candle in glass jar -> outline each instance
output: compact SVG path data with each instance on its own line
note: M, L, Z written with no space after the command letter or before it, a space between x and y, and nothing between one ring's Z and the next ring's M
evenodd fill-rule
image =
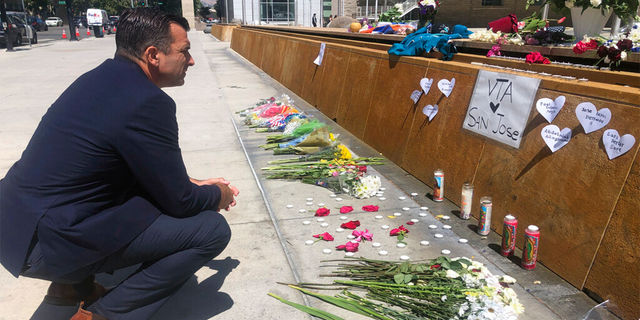
M463 219L470 219L471 215L472 201L474 186L468 183L465 183L462 188L461 201L461 212L460 217Z
M442 202L444 199L444 173L442 169L438 169L434 171L434 182L433 197L433 201L438 202Z
M481 209L479 214L478 227L478 231L477 229L478 234L486 236L490 233L491 218L492 208L492 197L482 197L480 200Z

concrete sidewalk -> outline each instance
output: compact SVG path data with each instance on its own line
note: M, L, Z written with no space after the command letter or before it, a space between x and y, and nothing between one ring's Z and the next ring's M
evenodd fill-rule
M153 319L279 319L285 316L290 319L307 319L311 318L267 296L268 291L299 304L305 302L299 294L276 282L331 282L318 276L329 271L319 268L321 260L342 258L341 252L324 255L321 250L345 243L347 233L337 235L335 243L306 245L312 234L335 230L341 222L336 213L326 217L329 227L322 228L312 215L321 201L331 209L344 205L352 205L357 210L349 217L359 220L374 233L375 240L390 252L389 259L397 260L400 254L407 254L414 260L438 257L442 249L450 249L453 256L471 256L484 263L496 274L509 274L520 281L514 287L527 311L519 319L579 319L596 303L542 267L532 272L522 271L516 264L502 257L492 249L492 244L500 243L496 234L483 241L468 227L473 221L460 220L450 213L458 208L449 203L435 204L426 198L427 187L392 164L376 168L383 179L387 201L359 200L346 196L342 204L335 203L328 190L298 183L263 179L259 171L274 156L256 147L264 142L264 135L243 126L235 111L246 108L262 98L279 95L287 90L230 50L229 44L219 42L209 35L191 30L189 36L196 65L188 70L185 86L165 90L177 103L181 146L189 174L194 178L225 177L241 190L237 207L225 214L233 232L231 243L222 255L200 270L158 313ZM65 88L79 76L112 56L115 50L114 36L101 39L90 38L77 42L58 42L9 53L0 50L0 82L3 86L0 92L0 177L4 176L9 167L19 158L41 117ZM41 304L49 282L25 278L15 279L2 268L0 274L0 319L68 319L76 308L62 308ZM430 206L431 216L421 217L409 237L409 246L401 252L395 249L395 241L379 228L382 224L399 225L418 216L420 206ZM375 156L373 150L337 126L332 125L347 146L361 156ZM403 211L402 219L375 221L372 214L358 209L367 204L381 205L381 216ZM122 270L112 276L100 275L98 280L107 285L114 285L127 276L129 270ZM312 300L306 302L349 319L360 318ZM295 96L297 106L326 122L331 121ZM378 252L369 245L363 245L358 255L375 259ZM439 243L425 227L433 223L446 238ZM434 217L443 214L451 215L451 230L442 230L443 223ZM401 202L397 197L415 191L421 195ZM433 243L428 248L415 245L422 239ZM456 241L462 237L469 239L469 245L461 245ZM307 196L314 198L314 206L305 206ZM302 226L305 220L313 221L310 226ZM533 285L534 280L541 280L543 285ZM286 209L287 204L295 205L293 210ZM304 214L297 209L308 209Z

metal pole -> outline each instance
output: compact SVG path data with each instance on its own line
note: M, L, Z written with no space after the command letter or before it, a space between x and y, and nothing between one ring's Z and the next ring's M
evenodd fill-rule
M345 0L340 0L341 2L341 15L339 16L345 16L344 3Z
M24 0L22 0L23 11L25 20L27 35L29 42L29 46L32 47L32 42L31 40L33 35L32 34L31 26L30 25L27 18L26 9L24 4Z
M368 8L369 10L368 5L368 0L366 0L365 14L365 18L368 18Z
M134 6L134 2L135 1L131 0L131 7L133 10Z
M376 0L375 3L375 18L377 21L378 17L378 0Z
M225 0L225 19L227 24L231 22L229 22L228 7L228 0Z
M245 4L245 0L242 0L242 16L243 20L242 23L245 24L246 24L246 17Z
M616 15L612 23L611 30L610 34L611 36L618 35L620 27L621 21L621 19Z
M7 46L6 52L15 52L14 48L13 47L13 40L11 36L11 32L9 32L9 29L11 25L8 20L8 18L6 14L6 9L4 0L0 0L0 15L2 22L2 26L0 26L5 32L6 48Z
M546 4L543 8L542 16L542 20L547 20L549 9L549 4Z
M254 14L255 13L254 8L254 4L255 0L251 0L251 6L252 12L251 16L252 20L252 24L255 23L255 19Z

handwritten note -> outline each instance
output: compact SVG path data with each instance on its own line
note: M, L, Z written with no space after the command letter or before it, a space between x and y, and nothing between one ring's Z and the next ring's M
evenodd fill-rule
M609 129L604 132L603 137L603 143L608 156L610 160L618 157L627 152L632 148L636 141L635 137L630 134L626 134L621 137L616 129Z
M447 97L449 97L455 85L455 78L451 78L453 79L450 81L446 79L443 79L438 82L438 87L443 94Z
M546 98L542 98L537 101L536 106L537 111L550 123L554 120L564 105L566 99L564 96L560 96L553 100Z
M572 134L571 129L567 128L560 130L558 126L552 125L546 125L541 132L541 135L543 139L552 152L554 153L561 148L568 144L571 138Z
M577 117L583 128L586 134L587 134L600 129L607 125L611 119L611 113L608 108L604 108L598 111L592 103L588 102L584 102L579 104L576 108L575 112Z
M414 102L414 104L417 103L417 102L422 94L422 91L418 90L414 90L416 91L413 91L410 97Z
M422 80L421 78L420 84L421 88L422 88L425 95L429 92L433 82L433 79L423 78Z
M425 114L428 118L430 122L434 117L435 117L438 112L438 105L428 105L423 108L423 114Z
M321 43L319 54L315 60L314 61L315 64L319 66L323 65L322 64L324 53L326 45L325 43Z
M530 114L538 87L540 83L540 79L526 77L513 74L509 74L480 70L478 74L474 89L462 128L516 148L519 148L523 132Z

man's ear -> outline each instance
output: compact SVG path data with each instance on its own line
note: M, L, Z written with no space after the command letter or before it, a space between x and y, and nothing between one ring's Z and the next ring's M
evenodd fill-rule
M157 67L159 65L158 56L159 51L157 47L153 46L148 46L144 53L144 57L147 62L152 65Z

